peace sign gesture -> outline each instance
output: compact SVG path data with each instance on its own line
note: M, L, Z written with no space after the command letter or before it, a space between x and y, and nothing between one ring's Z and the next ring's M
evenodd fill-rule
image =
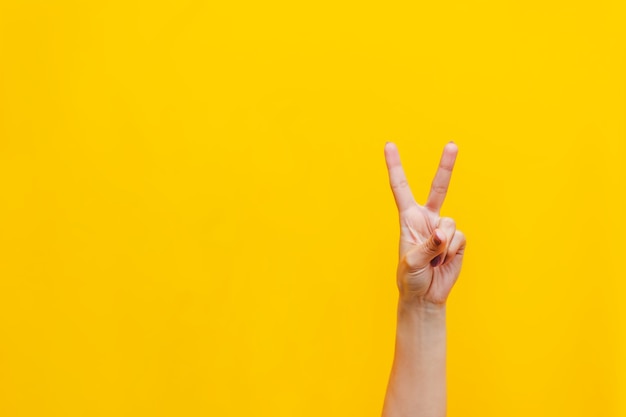
M385 146L385 155L390 183L399 214L400 228L399 262L397 272L397 282L401 298L406 301L443 305L459 275L466 243L465 235L457 229L454 219L439 216L440 210L446 196L458 150L457 145L452 142L445 145L437 172L432 182L431 190L425 205L419 205L414 199L403 169L397 147L394 143L388 142Z

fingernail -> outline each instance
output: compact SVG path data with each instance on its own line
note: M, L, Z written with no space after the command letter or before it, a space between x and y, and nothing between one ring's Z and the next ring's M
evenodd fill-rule
M430 261L430 265L433 267L439 266L437 265L439 264L441 257L441 255L438 255Z
M455 144L455 142L451 140L451 141L448 142L454 144Z
M434 232L434 236L433 238L436 245L440 245L442 242L442 238L441 238L439 230L437 230Z

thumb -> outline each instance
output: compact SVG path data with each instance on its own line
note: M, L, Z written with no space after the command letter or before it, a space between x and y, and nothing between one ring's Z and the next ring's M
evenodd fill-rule
M420 245L408 251L405 257L407 265L412 269L418 269L426 267L429 264L442 253L445 248L446 235L438 229L435 229L427 241Z

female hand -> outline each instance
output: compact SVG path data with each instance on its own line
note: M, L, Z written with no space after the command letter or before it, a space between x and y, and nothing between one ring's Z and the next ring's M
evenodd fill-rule
M397 146L389 141L385 146L385 155L391 187L399 214L400 226L399 262L397 272L397 283L402 301L444 305L451 290L459 275L466 243L465 235L456 229L455 220L445 217L440 217L439 213L447 192L458 148L453 142L448 143L444 148L438 169L433 181L426 204L422 206L415 201L404 173Z

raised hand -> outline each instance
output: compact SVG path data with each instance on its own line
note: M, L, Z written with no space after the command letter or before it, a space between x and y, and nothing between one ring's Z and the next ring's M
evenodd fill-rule
M439 305L443 305L459 275L466 243L465 235L457 229L454 219L439 216L448 189L455 160L458 152L458 147L452 142L446 144L425 205L419 205L414 199L403 169L397 147L394 143L388 142L385 146L385 155L391 187L399 214L400 230L399 259L397 273L397 282L401 300L413 302L424 302Z

